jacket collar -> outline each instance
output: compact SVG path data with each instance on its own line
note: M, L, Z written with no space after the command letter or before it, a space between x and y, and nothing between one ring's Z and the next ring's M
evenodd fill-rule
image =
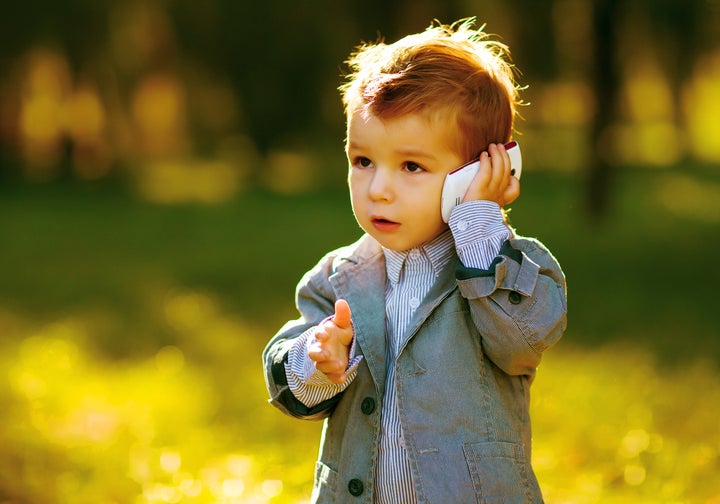
M454 254L454 242L453 237L449 229L428 242L408 251L399 251L383 248L386 262L387 276L388 280L394 285L399 284L403 269L410 255L419 253L425 256L432 266L435 277L439 275L445 265L451 259Z

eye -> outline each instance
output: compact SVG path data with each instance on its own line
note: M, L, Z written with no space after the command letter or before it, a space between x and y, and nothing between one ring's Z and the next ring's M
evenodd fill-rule
M425 171L423 167L422 168L419 164L412 162L406 162L404 167L405 171L412 173L418 173L422 171Z
M367 168L372 167L373 163L372 162L369 158L363 157L357 157L353 159L352 165L355 167L363 168Z

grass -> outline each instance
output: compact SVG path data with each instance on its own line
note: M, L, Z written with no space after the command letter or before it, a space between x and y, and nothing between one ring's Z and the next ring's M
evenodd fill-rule
M259 354L266 341L283 321L293 316L292 295L297 279L327 250L359 236L343 190L288 197L255 191L218 206L161 206L143 202L126 191L101 186L83 187L70 184L0 189L0 367L7 378L0 381L0 502L23 503L297 502L308 498L320 426L284 417L266 404ZM720 491L715 481L720 467L719 394L720 325L713 313L719 276L717 267L720 179L717 172L698 168L666 172L626 171L619 177L611 216L605 224L589 225L583 217L579 181L569 175L524 173L525 189L510 215L519 232L540 237L560 259L569 281L570 326L564 340L547 354L533 389L534 462L548 502L573 503L618 502L719 503Z

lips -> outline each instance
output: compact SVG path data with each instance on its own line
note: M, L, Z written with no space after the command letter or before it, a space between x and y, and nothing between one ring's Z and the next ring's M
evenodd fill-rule
M392 231L400 227L400 223L387 219L383 217L371 217L372 226L379 231L387 232Z

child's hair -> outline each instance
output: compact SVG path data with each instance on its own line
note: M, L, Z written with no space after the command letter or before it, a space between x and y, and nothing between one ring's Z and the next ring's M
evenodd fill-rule
M473 29L475 18L468 18L449 25L432 24L423 32L407 36L390 45L380 41L359 46L347 62L351 70L347 82L340 86L346 117L355 112L387 119L410 113L421 113L435 118L436 114L456 119L459 131L456 147L458 153L468 160L486 149L490 143L505 143L512 135L517 106L521 104L506 45L489 39L483 28Z

